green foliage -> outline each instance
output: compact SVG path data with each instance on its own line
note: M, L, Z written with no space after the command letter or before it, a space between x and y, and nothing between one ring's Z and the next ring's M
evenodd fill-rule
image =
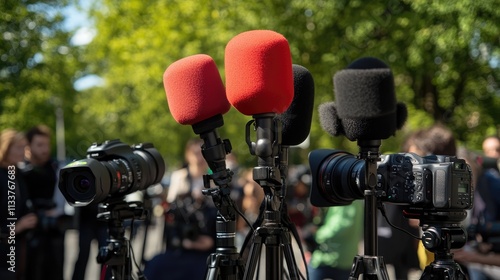
M60 12L66 1L21 1L8 0L0 2L0 35L2 39L0 43L0 94L2 102L0 102L0 129L10 127L22 130L41 123L45 124L55 129L56 108L62 108L66 113L66 124L69 128L75 125L75 118L70 109L74 101L75 91L73 87L74 75L77 69L81 67L78 60L78 50L69 45L70 33L62 29L63 16ZM70 129L66 135L69 140L69 144L74 143L76 136Z
M498 73L487 64L499 47L495 43L495 34L499 34L496 22L500 14L489 10L488 4L447 1L428 5L428 1L371 1L367 3L359 1L240 1L236 4L229 1L135 1L118 1L103 1L95 12L97 27L100 34L88 48L89 57L99 75L107 80L107 86L92 93L98 100L111 100L107 102L95 101L94 113L110 133L132 140L145 136L159 146L163 154L175 165L182 157L183 144L188 138L196 137L189 128L178 125L169 115L161 83L162 72L172 62L186 56L198 53L207 53L215 59L223 76L224 47L235 34L252 29L270 29L282 33L289 41L294 62L306 66L314 76L316 87L316 106L333 99L332 75L359 57L374 56L386 61L394 72L398 98L407 104L410 117L403 131L383 142L383 151L397 151L405 133L443 121L455 131L459 140L473 148L479 148L481 131L496 131L495 108L498 108L498 89L492 81L498 80ZM252 164L244 138L244 127L249 118L232 109L225 117L226 123L220 134L232 140L234 150L246 164ZM323 132L319 125L319 118L315 112L311 132L311 148L332 147L356 151L356 145L341 137L333 138ZM484 44L488 46L489 57L473 55ZM104 90L111 99L102 96ZM485 94L486 88L491 88L491 92Z
M82 47L68 46L67 34L59 32L44 33L23 18L32 18L39 25L57 31L58 17L48 20L41 9L28 9L24 2L6 1L1 10L2 21L9 22L0 26L0 34L16 31L20 37L23 30L29 33L29 44L5 40L1 41L0 80L2 99L0 125L26 127L38 121L53 123L54 102L61 102L65 110L69 157L81 157L90 143L117 137L128 143L154 142L172 168L179 165L183 158L184 142L196 136L190 127L177 124L170 114L162 82L163 71L174 61L193 54L204 53L213 57L224 79L224 49L230 39L243 31L255 29L272 29L282 34L289 40L293 62L307 67L313 75L316 89L315 106L334 100L332 76L359 57L372 56L385 60L394 73L397 98L408 105L409 117L404 129L382 143L383 152L397 152L405 136L412 131L438 122L446 124L454 131L460 143L478 150L484 135L498 133L500 98L499 43L500 13L498 0L469 1L379 0L374 1L346 0L327 1L283 0L244 1L178 0L161 1L149 0L102 0L94 2L89 14L98 34L89 45ZM225 116L225 125L219 131L221 136L230 140L242 163L249 166L255 165L255 159L249 154L244 135L245 125L251 118L232 109ZM356 144L341 137L334 138L326 134L319 125L319 116L315 110L308 150L294 150L293 159L305 162L309 150L319 148L337 148L357 152ZM74 94L71 85L74 79L87 74L96 74L105 80L105 85ZM29 63L40 52L44 59L31 68ZM5 71L24 69L14 74ZM16 69L15 62L24 62ZM53 4L59 1L44 1Z

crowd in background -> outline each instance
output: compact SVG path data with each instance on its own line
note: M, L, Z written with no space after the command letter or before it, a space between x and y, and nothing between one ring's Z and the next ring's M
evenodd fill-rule
M51 156L51 134L48 127L41 125L24 132L8 129L2 131L0 137L1 218L2 224L0 234L0 279L63 279L64 251L64 235L69 223L62 209L65 202L57 187L59 165ZM161 196L163 200L163 252L147 261L144 272L148 279L203 279L206 271L207 259L216 249L216 231L217 209L212 199L201 192L207 185L202 176L211 172L201 152L202 141L198 139L187 142L185 150L185 166L172 172ZM500 159L500 139L496 136L485 137L481 153L457 145L452 131L441 125L413 132L401 147L401 152L411 152L420 156L437 155L457 156L466 160L472 170L474 191L474 207L462 223L468 234L467 244L462 248L452 250L456 261L471 280L498 279L500 271L500 177L498 164ZM357 200L349 206L321 208L312 206L309 200L312 176L307 164L289 167L286 190L282 197L286 210L287 218L296 230L292 235L302 250L304 263L300 265L302 273L308 273L311 280L326 279L347 279L351 271L354 258L357 254L362 254L363 228L363 201ZM408 279L413 271L418 275L434 261L434 255L423 247L421 242L407 234L395 229L380 214L378 220L379 254L392 270L391 275L395 279ZM259 226L265 193L263 189L253 178L252 168L239 167L236 155L230 153L227 157L227 166L234 174L231 183L231 199L247 220L238 217L236 221L236 244L238 248L249 242L246 237L252 234L251 228ZM100 247L105 246L107 237L106 226L96 221L97 207L78 208L73 218L79 230L79 252L71 279L84 279L92 240L97 239ZM384 203L386 216L391 222L417 236L421 234L419 221L406 218L403 214L404 206ZM15 253L16 273L9 272L10 233L8 225L9 218L15 218ZM14 214L7 212L10 199L16 201ZM9 180L15 187L14 192L9 192Z
M63 279L64 249L64 238L65 228L62 217L64 204L64 199L57 189L58 171L58 163L51 158L51 133L49 128L41 125L32 128L25 132L19 132L13 129L2 130L0 137L1 210L0 215L2 221L0 249L0 265L2 269L0 273L2 279ZM10 239L12 232L5 221L15 221L15 236ZM11 258L8 254L15 242L15 257ZM14 267L16 274L9 271L9 267ZM10 259L15 261L9 264Z

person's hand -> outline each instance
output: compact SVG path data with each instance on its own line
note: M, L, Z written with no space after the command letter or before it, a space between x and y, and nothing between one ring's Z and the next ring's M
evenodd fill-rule
M457 250L452 251L454 256L454 260L461 263L476 263L490 265L500 266L500 255L498 254L491 253L489 254L485 254L479 253L475 251L468 251L461 249Z
M480 254L474 251L467 251L462 249L458 249L460 250L453 251L453 256L455 261L463 263L467 263L474 262L480 257Z
M15 230L16 234L32 228L36 227L38 220L37 216L33 213L29 213L29 214L23 216L17 221Z

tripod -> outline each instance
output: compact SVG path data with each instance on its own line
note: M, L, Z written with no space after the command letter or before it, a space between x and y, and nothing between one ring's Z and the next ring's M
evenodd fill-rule
M291 239L291 233L288 227L285 226L282 219L282 212L285 207L283 200L284 177L279 170L287 170L282 165L280 169L278 154L281 147L281 122L274 118L275 114L270 113L266 114L254 115L254 119L246 124L246 141L250 149L252 155L258 155L258 166L253 168L253 179L263 188L265 196L263 203L263 213L261 213L263 220L261 225L247 236L247 240L253 238L251 246L250 246L243 279L254 279L263 247L265 245L266 268L265 269L265 279L272 280L281 280L286 271L283 268L283 255L287 265L287 270L289 279L299 279L300 272L294 258ZM257 141L253 144L249 138L251 124L255 124L257 137Z
M279 210L280 204L275 193L277 190L267 186L263 186L265 194L265 201L264 219L262 225L253 232L249 233L253 235L253 242L250 247L249 254L247 261L245 273L243 279L254 279L259 259L263 245L265 245L266 251L266 279L283 279L283 255L285 258L289 275L289 279L299 279L299 271L295 261L291 243L291 234L287 227L284 226L281 221L281 211Z
M360 148L359 158L365 160L365 181L368 188L364 191L365 199L364 228L364 256L356 256L354 259L352 269L348 280L357 280L360 274L363 274L364 279L389 279L387 270L382 256L378 256L377 215L377 197L375 189L377 182L377 162L380 156L379 149L382 140L358 140L358 145Z
M142 219L144 215L144 211L141 206L134 202L129 203L123 200L116 200L99 205L99 212L97 216L98 220L107 221L109 237L107 241L108 245L100 248L97 260L98 264L103 264L111 268L111 279L122 280L132 279L132 269L130 251L130 241L124 237L125 230L123 224L123 220L133 218Z
M252 121L247 124L247 143L251 148L251 154L259 154L259 167L254 168L253 178L263 187L266 195L265 202L264 221L258 229L248 234L247 239L253 235L254 241L250 250L250 254L245 268L243 259L235 246L236 225L235 221L237 209L229 195L232 172L225 167L225 155L231 152L231 145L229 140L221 140L215 128L223 125L222 116L218 115L197 124L193 125L193 129L204 141L202 148L203 155L213 173L204 177L205 188L203 194L212 198L218 211L216 225L216 252L210 255L207 261L208 265L206 276L206 280L217 279L237 280L242 279L253 279L263 243L266 245L266 259L268 263L272 261L268 270L266 279L282 279L282 256L285 255L291 279L298 279L298 269L293 257L291 245L290 233L287 228L283 226L281 218L284 205L280 202L284 196L277 196L282 186L280 170L276 168L277 152L278 145L274 145L281 143L281 125L277 126L276 134L270 135L271 127L275 123L274 114L264 114L257 121L257 135L262 138L274 138L273 147L269 147L270 142L264 141L257 144L249 142L249 128ZM210 188L210 181L214 182L219 188Z

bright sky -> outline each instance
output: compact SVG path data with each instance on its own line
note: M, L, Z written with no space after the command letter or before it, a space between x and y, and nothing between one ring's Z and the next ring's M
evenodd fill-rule
M75 30L75 34L72 38L71 43L74 45L85 45L91 42L96 33L94 28L93 28L92 24L84 13L80 11L74 6L69 6L63 10L63 11L67 18L64 23L66 30Z
M66 29L72 31L74 30L74 34L71 39L71 44L77 46L81 46L90 43L96 34L96 30L93 28L92 23L85 14L73 6L69 6L63 10L63 11L67 18L64 23ZM78 91L82 91L89 88L96 86L102 85L104 83L103 79L96 75L87 75L75 81L74 88ZM85 1L81 1L82 4L89 3Z

